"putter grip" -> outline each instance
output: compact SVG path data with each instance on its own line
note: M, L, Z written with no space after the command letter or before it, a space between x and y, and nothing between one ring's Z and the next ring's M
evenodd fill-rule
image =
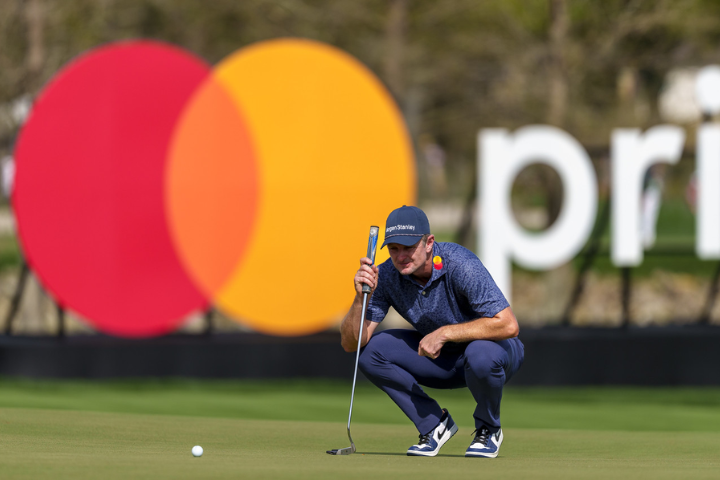
M371 226L370 229L369 240L368 238L367 256L371 261L374 265L377 244L379 229L379 227L375 226ZM371 293L371 288L368 284L363 284L362 289L362 293Z

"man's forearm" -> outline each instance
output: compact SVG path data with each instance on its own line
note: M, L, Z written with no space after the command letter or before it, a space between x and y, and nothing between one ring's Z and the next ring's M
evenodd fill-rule
M447 325L437 330L443 343L449 342L462 343L477 340L491 340L498 341L516 337L519 333L519 328L516 319L508 307L493 318L482 318L461 324Z
M348 312L342 321L340 330L341 334L341 344L346 351L353 351L348 349L353 343L357 344L357 333L359 329L358 321L361 314L358 310L357 305L357 298L355 298Z
M360 318L362 314L362 299L356 296L351 307L342 322L340 330L341 332L341 346L348 352L354 351L357 349L358 337L360 326L360 322L365 320ZM367 329L364 327L362 345L367 344Z
M347 352L356 351L358 343L358 333L360 330L360 323L363 323L361 347L366 344L375 328L377 324L370 322L366 322L362 315L362 300L366 294L362 291L369 285L371 293L367 296L368 302L374 291L377 285L379 270L368 257L360 259L361 266L354 277L354 285L356 294L353 302L340 327L341 337L341 345Z

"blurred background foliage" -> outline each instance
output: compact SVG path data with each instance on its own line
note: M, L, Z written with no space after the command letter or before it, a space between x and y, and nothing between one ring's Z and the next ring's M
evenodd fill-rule
M434 193L424 178L423 196L462 196L472 187L477 131L485 127L517 128L531 123L547 123L563 127L589 148L607 146L612 127L647 127L661 122L656 103L666 75L673 68L720 62L720 2L709 0L605 0L492 0L369 0L344 2L333 0L1 0L0 11L0 102L6 103L25 95L33 95L66 63L84 51L110 41L142 37L167 41L188 49L213 64L242 46L264 39L291 36L311 38L335 45L353 54L373 70L392 91L405 114L414 139L437 143L445 151L450 189ZM6 121L1 135L6 149L13 133Z
M678 122L664 118L658 103L671 71L720 63L720 2L714 0L371 0L0 0L0 154L10 154L18 126L11 111L21 98L32 98L63 65L87 50L107 42L135 38L151 38L176 44L215 64L239 48L261 40L287 36L315 39L337 46L361 60L385 82L405 115L417 152L421 207L436 208L437 230L442 240L457 240L474 249L474 234L470 225L476 181L477 134L480 129L496 127L511 129L538 123L555 125L571 133L589 151L599 176L601 201L607 199L609 142L612 129L622 127L648 128L663 122L681 123L688 133L683 160L665 172L664 199L658 223L657 251L675 250L671 257L648 261L637 274L651 276L658 268L693 276L686 289L695 292L707 288L703 278L710 277L716 266L698 260L693 252L694 214L685 194L694 170L694 135L700 118ZM556 172L537 164L520 173L513 190L513 207L519 222L529 230L542 230L554 222L562 204L562 186ZM526 318L558 318L572 282L528 272L515 280L516 302L521 313L527 304ZM604 231L590 291L603 291L602 274L615 273L607 258L608 231ZM589 308L586 318L616 318L619 299L600 300L605 307ZM12 265L16 248L11 240L0 261ZM680 316L667 308L667 318ZM542 283L559 287L541 289Z

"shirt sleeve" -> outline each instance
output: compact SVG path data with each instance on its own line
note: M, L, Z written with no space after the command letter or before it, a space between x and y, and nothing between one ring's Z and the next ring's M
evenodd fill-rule
M380 268L378 285L368 303L366 314L366 319L378 323L382 321L386 316L390 306L388 299L387 290L384 286L383 277L383 268Z
M491 318L509 306L508 302L490 274L478 258L474 257L466 260L456 270L454 276L454 280L458 290L465 296L471 308L479 318Z

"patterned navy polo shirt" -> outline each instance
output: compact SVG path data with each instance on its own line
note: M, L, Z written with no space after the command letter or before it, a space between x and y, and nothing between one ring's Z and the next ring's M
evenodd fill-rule
M431 277L425 287L409 276L404 276L400 274L389 259L379 265L379 283L371 298L367 310L367 319L376 322L381 322L391 306L424 336L444 325L461 323L484 317L492 317L510 305L477 256L467 249L457 244L435 242L433 248L433 258L439 255L442 259L442 269L433 268Z

